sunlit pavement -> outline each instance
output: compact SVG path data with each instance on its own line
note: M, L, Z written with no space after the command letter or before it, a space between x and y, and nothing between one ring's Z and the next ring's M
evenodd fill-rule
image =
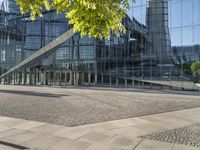
M74 126L107 121L142 116L146 115L187 109L200 107L200 93L198 92L177 91L155 90L134 89L104 88L87 87L77 88L70 87L68 88L41 87L21 86L8 86L0 85L0 115L15 118L60 125L69 126Z
M160 132L177 129L178 130L184 127L190 126L200 122L200 108L197 106L200 100L199 93L184 92L181 94L171 91L158 91L140 90L134 89L130 90L108 89L85 89L67 88L69 89L55 88L27 87L23 86L0 86L0 109L1 115L0 120L0 149L5 150L17 150L21 148L28 148L34 150L134 150L188 150L199 150L198 144L194 145L190 141L190 135L188 135L188 142L180 144L176 140L171 143L167 142L162 142L163 139L152 140L144 135L155 133L158 136ZM69 115L72 115L73 109L79 107L88 101L92 109L88 111L87 115L92 116L95 111L95 106L98 111L97 118L100 118L108 113L108 117L110 115L108 111L102 112L105 110L103 106L109 105L112 109L111 110L119 109L119 114L123 114L122 110L134 108L133 105L139 106L141 107L135 110L142 112L148 107L154 108L159 107L152 115L146 115L134 117L130 117L126 116L126 119L120 119L120 116L116 116L116 119L112 118L113 121L99 120L93 121L100 123L94 123L90 120L88 121L90 124L71 127L66 127L68 120L65 120L66 124L58 125L48 123L50 118L39 120L37 115L43 115L42 118L46 117L42 112L36 113L38 105L50 105L44 110L49 112L49 117L55 110L51 111L53 104L57 109L60 108L59 101L62 104L70 105L67 109L71 107ZM17 118L27 119L23 115L19 115L23 110L25 114L30 113L35 116L28 120L16 119ZM169 112L161 113L157 110L163 109L162 102L164 106L172 109L167 111ZM82 117L85 109L81 108L79 111L73 110ZM175 132L171 137L179 137L180 132ZM63 114L62 110L57 110L58 116ZM195 105L195 108L185 107L192 104ZM177 111L173 111L180 106L182 106L181 110ZM103 105L102 107L98 107L100 101ZM53 120L56 121L56 116L52 116ZM6 111L10 113L7 114L1 114ZM92 105L92 101L98 101ZM84 116L89 119L93 117ZM145 105L147 106L143 109L141 108ZM36 108L31 110L31 106ZM58 122L62 118L57 118ZM197 135L196 139L199 139L199 135ZM189 134L184 131L183 134ZM27 109L19 110L27 107ZM42 107L37 110L40 111ZM109 103L112 99L112 103ZM6 115L11 117L5 117ZM82 121L83 124L86 122ZM81 101L82 103L78 105Z
M199 147L193 147L190 145L162 142L142 138L139 136L145 135L151 133L163 131L171 129L184 127L192 124L200 122L200 108L195 108L191 109L171 112L152 115L112 121L98 123L92 124L73 127L67 127L32 121L29 121L5 117L0 117L0 141L3 142L36 150L134 150L162 150L199 150ZM7 150L11 149L14 150L12 146L8 146Z

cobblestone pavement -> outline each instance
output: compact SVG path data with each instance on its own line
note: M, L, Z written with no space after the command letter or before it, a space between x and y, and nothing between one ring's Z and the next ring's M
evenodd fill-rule
M148 135L151 133L159 133L166 130L173 131L173 129L180 129L177 134L184 134L187 132L188 136L190 136L189 134L195 135L197 140L200 137L198 129L200 120L200 107L191 109L151 115L131 118L85 125L73 127L66 127L58 125L54 125L45 123L12 118L8 117L0 116L0 150L18 150L23 148L27 148L31 150L200 150L200 147L195 147L189 146L182 144L178 144L174 141L171 143L164 142L146 139L147 138L141 138L142 135ZM184 129L186 127L191 129Z
M113 120L133 117L172 111L200 107L200 92L179 92L182 94L178 94L174 91L141 90L135 89L90 88L89 87L83 88L64 88L42 87L18 86L12 86L0 85L0 115L5 116L22 119L43 122L60 125L69 126L74 126L91 123Z
M180 128L169 130L164 131L162 132L149 134L149 135L143 136L140 138L143 138L157 141L171 143L182 144L190 146L199 147L200 147L200 123L197 123L192 125Z

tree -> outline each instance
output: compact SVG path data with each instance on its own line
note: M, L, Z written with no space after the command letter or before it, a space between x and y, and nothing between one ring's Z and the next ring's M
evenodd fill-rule
M181 64L184 72L186 75L192 75L193 74L191 68L192 62L187 63ZM180 67L181 69L181 66Z
M34 20L36 16L38 16L42 17L42 12L44 7L47 10L55 9L56 13L66 12L66 18L69 19L69 24L72 24L74 32L80 32L82 36L86 35L87 33L90 37L101 38L99 39L106 38L108 39L110 37L110 33L111 31L115 33L118 37L120 33L124 33L126 29L125 28L122 24L122 20L130 6L129 4L129 0L16 0L20 8L21 13L23 14L30 13L31 19Z
M195 61L197 62L193 62L191 66L191 70L193 74L194 77L200 77L200 61Z

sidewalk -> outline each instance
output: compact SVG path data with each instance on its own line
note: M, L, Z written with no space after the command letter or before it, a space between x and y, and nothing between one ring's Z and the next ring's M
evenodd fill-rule
M196 123L200 123L200 108L194 108L190 109L166 113L157 114L146 116L130 118L121 120L111 121L93 124L84 125L75 127L67 127L43 123L39 122L29 121L0 116L0 150L18 150L22 149L41 150L199 150L199 147L194 147L178 144L161 142L142 138L139 137L144 135L171 129L179 128L187 126Z

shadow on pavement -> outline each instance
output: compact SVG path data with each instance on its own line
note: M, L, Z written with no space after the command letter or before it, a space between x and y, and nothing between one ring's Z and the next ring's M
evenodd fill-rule
M68 96L70 95L56 94L46 93L42 93L27 91L22 91L8 90L0 90L0 93L13 94L23 95L30 96L46 97L61 98L63 96Z

